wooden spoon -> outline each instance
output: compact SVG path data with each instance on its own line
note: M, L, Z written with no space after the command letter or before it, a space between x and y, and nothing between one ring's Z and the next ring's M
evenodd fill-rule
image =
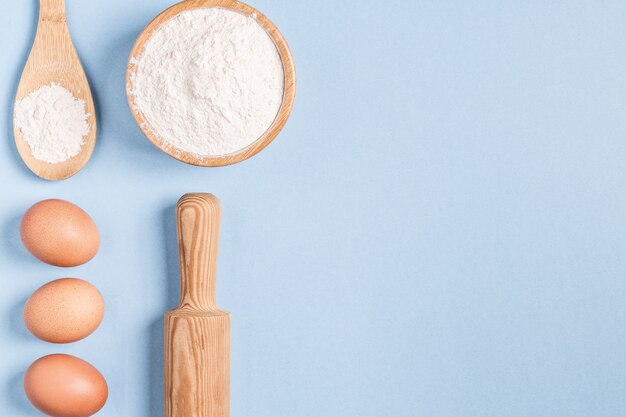
M74 97L85 102L85 109L88 114L89 133L85 138L80 153L64 162L52 164L35 159L32 155L28 144L24 139L21 131L14 126L15 141L20 155L31 171L40 177L49 180L62 180L70 177L80 171L90 158L95 145L97 128L94 104L88 81L72 41L67 24L65 12L65 0L40 0L40 8L38 28L33 46L21 77L16 96L16 102L44 86L48 86L55 83L60 85L71 92Z
M181 161L192 165L208 167L224 166L241 162L259 153L273 141L285 126L293 108L296 91L296 75L294 61L292 55L285 39L277 27L264 15L254 8L238 0L185 0L169 8L156 17L144 30L138 38L132 50L127 70L126 85L129 104L135 120L146 137L159 149L169 155ZM172 147L153 131L142 112L135 106L133 79L137 69L137 63L144 51L146 44L157 30L164 24L177 15L190 10L211 7L224 8L254 18L258 24L264 28L276 46L283 65L284 75L284 85L283 100L273 123L263 135L254 142L245 148L227 155L217 156L200 156Z
M179 307L165 313L164 372L164 417L230 417L230 314L216 306L216 271L221 209L218 199L210 194L187 194L181 198L177 206L177 224L179 248L181 293Z

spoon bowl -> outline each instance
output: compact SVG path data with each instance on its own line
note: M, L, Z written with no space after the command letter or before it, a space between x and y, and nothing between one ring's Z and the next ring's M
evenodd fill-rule
M127 93L130 109L137 123L144 134L155 146L167 154L181 161L192 165L210 167L230 165L243 161L255 155L269 145L284 127L291 113L295 98L296 82L294 61L288 46L283 36L275 25L264 15L249 5L236 0L186 0L171 7L160 14L146 27L137 40L131 52L127 70L126 83ZM284 87L282 103L272 124L263 135L247 147L227 155L211 156L200 156L171 146L155 133L141 111L135 104L133 80L139 60L144 52L145 46L155 32L164 24L181 13L191 10L212 7L224 8L254 18L259 25L263 27L276 46L283 65L284 75Z
M84 142L79 153L75 156L65 161L58 163L48 163L37 159L32 156L29 144L25 141L21 130L14 125L15 142L19 153L24 162L32 172L44 179L51 180L61 180L71 177L83 168L90 158L95 146L97 129L94 103L88 81L72 41L67 24L65 12L65 0L40 0L40 11L37 31L34 43L21 77L16 96L16 102L42 87L57 84L70 91L75 98L85 102L85 110L88 115L89 134L83 138Z

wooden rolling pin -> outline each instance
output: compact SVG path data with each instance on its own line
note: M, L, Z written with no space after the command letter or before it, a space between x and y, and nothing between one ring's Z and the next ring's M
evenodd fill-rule
M186 194L177 204L177 219L181 280L181 295L179 307L165 313L165 356L164 361L165 397L164 417L228 417L230 410L230 314L216 305L216 271L221 210L219 200L211 194Z

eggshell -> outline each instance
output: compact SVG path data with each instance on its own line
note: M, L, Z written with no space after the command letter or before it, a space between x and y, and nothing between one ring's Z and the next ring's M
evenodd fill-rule
M73 356L64 354L52 354L39 359L32 364L27 371L24 378L24 390L31 403L43 413L53 417L87 417L96 413L105 405L108 395L108 389L106 381L100 372L88 362Z
M104 301L98 289L87 281L75 278L65 278L50 282L34 292L26 303L24 310L24 321L26 326L32 334L45 341L56 343L68 343L80 340L88 336L95 331L103 319L105 307Z
M20 232L22 241L30 253L42 261L55 266L64 267L69 267L81 265L92 259L96 254L99 248L99 235L97 227L88 214L76 205L62 200L53 199L42 201L32 206L25 214L21 222Z

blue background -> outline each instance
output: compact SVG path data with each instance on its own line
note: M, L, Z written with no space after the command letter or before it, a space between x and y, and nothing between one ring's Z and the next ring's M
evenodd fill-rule
M209 191L221 198L223 209L218 301L233 313L232 417L618 416L626 410L626 4L621 1L332 1L256 0L252 3L277 23L290 43L298 69L298 95L294 114L278 139L257 157L235 166L210 170L187 166L159 152L143 137L127 109L124 81L127 58L133 42L149 20L172 3L167 0L68 0L68 17L75 42L93 86L100 124L99 141L90 164L74 178L57 184L39 180L21 164L13 144L11 120L13 95L35 31L37 3L28 0L3 2L1 9L0 161L0 412L7 416L36 416L20 388L24 369L39 356L55 352L69 352L91 361L109 379L110 399L100 416L161 416L162 312L178 303L178 271L173 207L184 192ZM39 263L24 250L18 236L19 218L32 203L49 197L68 199L87 210L101 228L101 253L90 264L66 271ZM101 328L89 339L67 346L53 346L30 337L21 323L21 309L28 295L45 282L65 276L83 277L98 285L109 308Z

